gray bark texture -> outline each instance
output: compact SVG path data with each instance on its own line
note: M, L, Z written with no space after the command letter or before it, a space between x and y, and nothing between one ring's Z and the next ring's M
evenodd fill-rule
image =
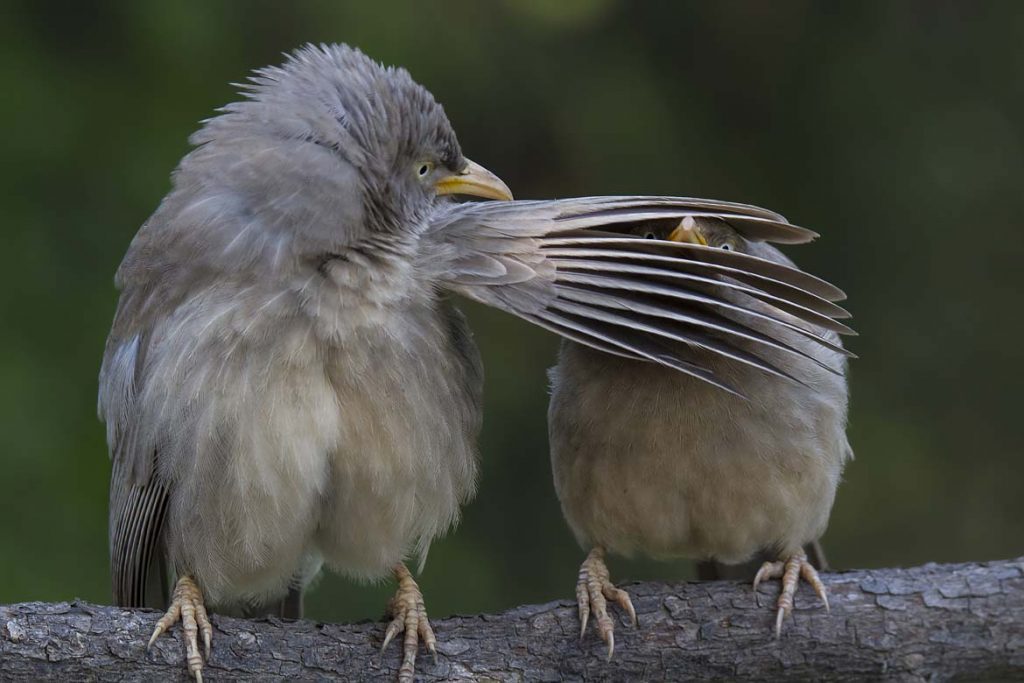
M616 655L607 663L603 644L590 626L581 642L575 604L565 601L515 608L502 614L453 617L434 621L439 658L436 666L425 653L417 661L417 681L562 681L866 679L920 680L971 679L996 680L1024 679L1024 558L1008 561L824 574L832 611L828 614L806 584L799 588L795 609L778 641L773 636L774 606L780 582L769 582L755 595L748 584L729 582L628 585L641 622L638 630L627 624L616 606ZM187 680L179 625L147 651L145 645L159 615L154 611L120 609L77 602L53 604L33 603L0 606L0 680L122 681ZM204 671L204 681L275 680L395 680L401 637L382 657L379 651L384 626L380 623L330 624L269 619L247 620L214 616L213 653Z

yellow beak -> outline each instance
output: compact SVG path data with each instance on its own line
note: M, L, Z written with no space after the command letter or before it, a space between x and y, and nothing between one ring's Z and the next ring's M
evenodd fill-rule
M698 227L693 217L687 215L680 223L667 237L671 241L698 244L704 246L708 244Z
M459 173L440 178L435 184L436 193L440 195L458 194L498 200L512 200L513 196L509 188L502 180L482 166L468 159L466 167Z

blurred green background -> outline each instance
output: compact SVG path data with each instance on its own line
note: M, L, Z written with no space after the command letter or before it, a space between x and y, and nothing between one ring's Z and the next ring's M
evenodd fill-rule
M169 177L199 120L236 97L233 83L304 42L351 42L383 62L404 65L444 103L468 155L504 177L520 198L660 192L764 204L823 234L817 244L788 251L803 265L846 288L861 336L850 343L861 359L852 364L851 439L858 457L847 470L825 543L834 566L863 567L1000 558L1024 554L1024 435L1020 298L1024 285L1024 6L1017 2L579 2L204 2L43 3L6 1L0 11L0 198L6 259L0 290L5 325L0 345L0 601L109 599L106 536L108 462L102 427L95 417L96 374L116 300L111 278L132 236L169 188ZM518 320L467 305L488 372L481 487L457 531L434 545L422 582L431 614L470 613L571 596L581 553L562 521L548 471L545 370L554 359L554 339ZM333 620L378 617L392 588L359 586L327 576L306 602L312 617ZM689 563L613 562L617 580L692 576Z

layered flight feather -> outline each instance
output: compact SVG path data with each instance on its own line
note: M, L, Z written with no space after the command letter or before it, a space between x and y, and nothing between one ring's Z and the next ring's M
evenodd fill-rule
M829 366L787 339L792 332L842 356L852 356L834 341L834 334L853 334L841 320L850 314L836 303L846 297L839 288L799 269L752 255L695 244L646 239L631 232L636 226L656 221L677 224L688 216L724 221L746 240L799 244L815 239L817 233L788 223L781 215L753 206L701 199L660 197L598 197L565 200L467 204L444 207L432 219L428 236L449 248L442 279L447 287L470 298L511 313L576 342L627 358L659 363L739 394L743 393L695 362L689 349L697 348L796 381L801 380L756 352L765 348L791 354L840 374L843 368ZM757 320L757 329L746 323Z

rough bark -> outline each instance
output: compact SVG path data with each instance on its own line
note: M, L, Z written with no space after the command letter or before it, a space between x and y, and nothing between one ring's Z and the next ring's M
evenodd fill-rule
M641 622L638 630L617 619L615 659L606 663L603 646L591 628L581 643L575 605L567 601L517 608L498 615L457 616L434 622L440 661L435 665L424 655L417 664L418 680L562 681L571 680L810 679L1024 679L1024 558L1010 561L835 573L824 577L830 594L831 613L826 613L806 584L799 589L796 608L779 641L771 634L778 581L752 595L749 585L732 582L665 584L646 583L629 586ZM144 646L158 616L155 612L104 607L76 601L56 604L30 603L0 607L0 680L83 680L128 681L185 679L182 643L178 626L147 654ZM204 671L206 681L265 680L394 680L401 649L393 645L382 659L378 651L383 629L377 622L345 625L215 617L214 652Z

